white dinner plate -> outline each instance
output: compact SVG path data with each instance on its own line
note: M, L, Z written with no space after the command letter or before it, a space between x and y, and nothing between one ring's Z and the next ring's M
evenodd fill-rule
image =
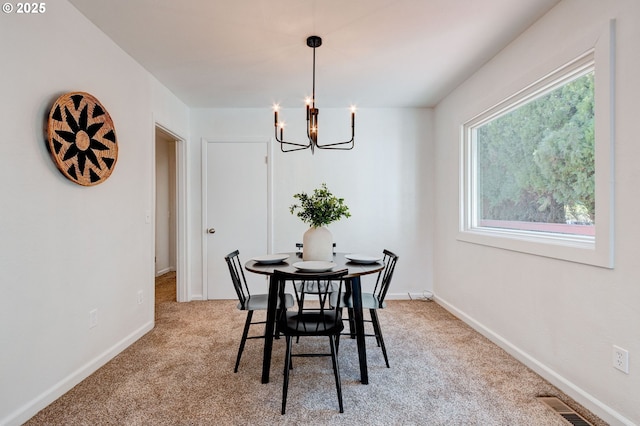
M255 261L255 262L263 264L274 264L283 262L283 261L289 257L289 255L287 254L270 254L272 255L268 255L258 256L251 259Z
M382 260L382 257L378 256L373 256L361 254L347 254L346 253L345 258L352 262L357 263L366 264L370 264L378 262Z
M301 271L308 272L323 272L331 270L337 264L333 262L323 261L303 261L301 262L297 262L292 265L295 268Z

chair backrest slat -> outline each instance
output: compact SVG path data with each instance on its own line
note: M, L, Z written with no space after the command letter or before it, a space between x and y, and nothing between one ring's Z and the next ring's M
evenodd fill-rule
M383 262L385 267L378 275L373 292L377 298L381 308L389 288L398 258L398 256L392 252L384 248L383 253Z
M242 310L246 308L246 303L250 296L250 294L239 255L239 250L230 253L225 257L236 293L240 302Z

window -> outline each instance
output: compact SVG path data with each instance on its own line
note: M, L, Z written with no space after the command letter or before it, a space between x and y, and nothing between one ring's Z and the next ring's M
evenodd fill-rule
M577 70L568 82L555 83L548 91L536 93L537 97L510 108L504 113L496 117L491 116L471 126L469 137L475 153L475 169L476 190L474 195L477 212L473 218L475 226L578 235L595 235L594 88L593 64L589 62Z
M607 54L602 61L598 48L584 54L462 125L461 214L459 240L612 268L611 242L612 232L612 171L611 96L613 86L609 84L612 62Z

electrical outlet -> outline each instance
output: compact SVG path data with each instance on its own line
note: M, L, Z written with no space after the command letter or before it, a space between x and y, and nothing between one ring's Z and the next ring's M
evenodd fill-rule
M144 302L143 291L144 290L139 290L137 294L137 302L139 305L143 303Z
M615 345L613 347L613 366L617 369L627 374L629 373L629 355L628 351Z
M98 313L97 309L94 309L89 312L89 328L93 328L97 326L98 317Z

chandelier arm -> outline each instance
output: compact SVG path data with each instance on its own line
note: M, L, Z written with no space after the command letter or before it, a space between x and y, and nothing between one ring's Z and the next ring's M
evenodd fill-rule
M277 139L277 143L278 141L281 145L281 148L283 148L283 145L288 145L298 147L300 148L289 149L291 150L304 149L310 148L309 147L312 145L308 144L303 144L292 142L285 141Z
M348 150L353 148L354 144L354 133L352 130L352 135L350 140L321 145L322 144L316 143L316 146L320 149L344 149ZM341 145L345 145L347 144L351 144L351 148L330 148Z
M320 149L324 149L345 150L349 150L353 149L354 145L354 140L352 139L348 141L334 143L330 144L321 145L316 143L316 147ZM343 145L347 145L345 144L350 144L350 146L348 147L339 147L337 146Z
M295 145L299 146L297 148L287 149L284 148L285 144L287 144L287 142L282 142L280 145L282 153L283 152L291 152L295 151L308 149L310 147L307 145L292 144L290 145Z
M353 149L354 145L355 129L355 114L352 114L351 127L352 132L351 139L346 141L327 144L322 145L316 142L316 146L320 149L328 149L345 150L349 150ZM343 148L336 147L342 145L346 145L349 144L352 146Z
M281 140L277 140L280 144L301 147L300 149L306 149L310 147L310 144L302 144L293 142L289 142Z
M294 146L301 147L301 148L294 149L286 151L284 152L286 152L299 149L305 149L310 147L310 144L304 144L293 142L286 141L282 139L278 136L277 128L276 126L275 133L275 137L276 141L280 143L282 149L282 144L290 145Z

